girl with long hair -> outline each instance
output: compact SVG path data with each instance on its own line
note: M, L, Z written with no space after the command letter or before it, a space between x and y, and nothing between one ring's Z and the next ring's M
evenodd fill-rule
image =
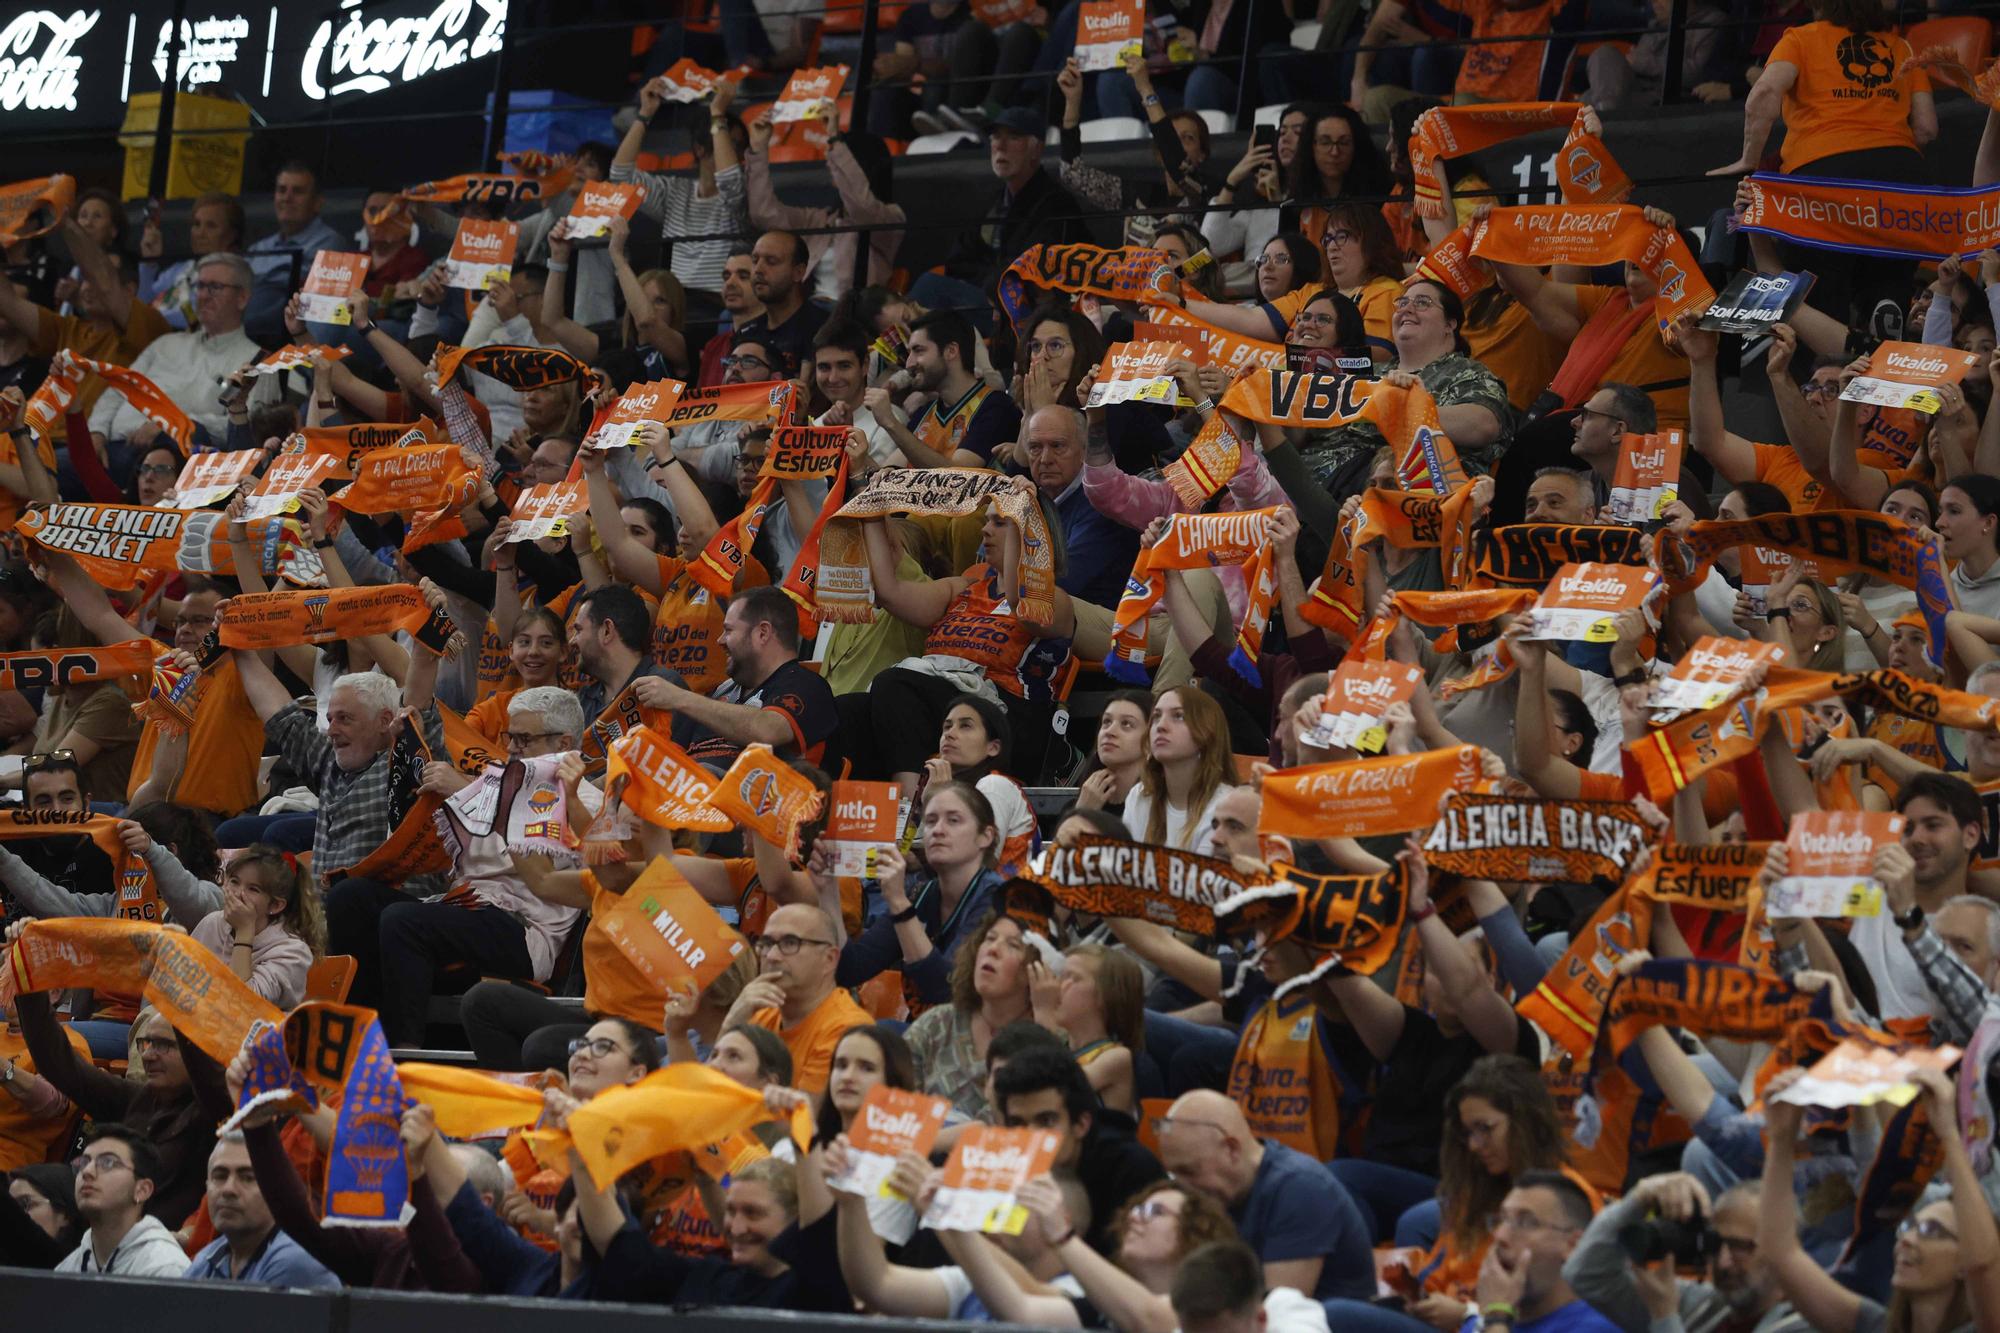
M905 1032L925 1092L949 1099L957 1111L971 1119L988 1119L992 1110L987 1094L986 1050L995 1033L1010 1024L1030 1018L1032 1009L1027 962L1031 951L1021 924L1012 918L988 912L958 951L950 977L949 1002L926 1010Z
M1036 963L1030 964L1031 996L1036 1023L1066 1038L1070 1050L1105 1106L1130 1114L1136 1109L1135 1060L1144 1043L1145 973L1127 952L1114 952L1097 943L1083 943L1065 950L1059 975Z
M1126 801L1139 782L1146 757L1147 735L1152 704L1151 696L1140 690L1120 690L1113 694L1104 707L1093 744L1092 767L1078 787L1077 808L1121 812Z
M1128 795L1124 819L1135 840L1194 851L1213 802L1232 783L1233 763L1227 719L1219 703L1192 685L1162 691L1153 702L1148 756L1141 770L1140 786Z

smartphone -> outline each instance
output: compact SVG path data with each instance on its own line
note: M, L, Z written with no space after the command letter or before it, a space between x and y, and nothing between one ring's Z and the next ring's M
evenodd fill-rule
M1253 128L1253 147L1266 147L1275 155L1279 134L1278 126L1270 124L1259 124Z
M160 226L163 215L163 201L156 197L147 199L144 214L146 224L155 227Z

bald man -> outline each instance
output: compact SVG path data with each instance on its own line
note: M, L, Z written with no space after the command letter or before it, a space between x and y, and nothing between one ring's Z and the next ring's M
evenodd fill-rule
M1243 1241L1259 1254L1267 1288L1289 1287L1313 1298L1373 1299L1377 1286L1369 1231L1350 1195L1321 1162L1276 1142L1257 1140L1237 1104L1221 1093L1205 1089L1188 1093L1174 1103L1160 1131L1160 1159L1171 1177L1181 1186L1209 1195L1227 1208Z
M872 1022L871 1016L834 984L839 948L835 924L823 909L809 904L787 904L770 913L763 934L751 941L762 971L747 985L725 1019L724 1028L743 1020L776 1031L791 1052L795 1087L818 1098L827 1084L834 1047L847 1028Z

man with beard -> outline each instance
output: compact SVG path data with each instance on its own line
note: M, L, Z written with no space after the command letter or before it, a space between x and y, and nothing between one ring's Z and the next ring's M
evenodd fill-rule
M815 337L827 318L827 309L808 299L803 284L811 261L804 240L789 232L773 231L762 234L752 248L751 291L764 308L761 314L741 326L744 333L758 332L759 340L776 352L782 371L770 378L798 379L811 362Z
M590 682L577 692L586 726L595 721L609 703L637 679L656 676L679 687L685 682L678 672L656 665L648 655L651 645L651 618L638 594L624 585L608 584L585 593L571 628L571 643L578 653L578 665Z
M89 1228L79 1248L56 1265L55 1272L98 1273L137 1277L174 1277L186 1273L186 1254L162 1220L146 1211L162 1176L160 1153L149 1140L116 1123L98 1125L86 1134L82 1152L75 1160L77 1213Z
M797 608L783 589L759 585L737 595L726 610L720 638L727 658L728 681L707 697L658 678L640 679L634 693L642 706L672 710L675 719L673 738L692 758L719 773L725 771L745 745L763 742L783 757L817 761L838 720L834 697L824 680L801 663Z
M906 427L890 413L894 395L886 386L868 389L863 403L886 429L911 465L922 467L989 467L995 449L1018 434L1021 413L1010 397L973 373L978 342L970 323L955 311L937 310L921 316L911 324L904 371L911 389L933 397Z
M1621 1201L1607 1206L1590 1225L1564 1265L1563 1276L1579 1297L1627 1333L1641 1333L1676 1314L1687 1333L1806 1333L1811 1326L1784 1301L1774 1275L1756 1251L1760 1183L1753 1181L1734 1186L1710 1203L1707 1191L1694 1175L1675 1173L1644 1178ZM1632 1260L1620 1242L1621 1231L1651 1219L1662 1219L1715 1233L1715 1249L1706 1266L1705 1279L1677 1278L1671 1261L1649 1268Z

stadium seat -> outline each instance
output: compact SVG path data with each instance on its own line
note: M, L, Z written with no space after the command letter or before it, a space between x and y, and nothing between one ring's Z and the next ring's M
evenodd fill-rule
M1253 114L1252 121L1253 125L1278 125L1288 104L1280 103L1258 107Z
M916 136L909 141L906 154L910 156L948 152L977 141L971 132L954 130Z
M1149 132L1145 122L1136 117L1105 117L1097 119L1084 121L1079 128L1082 139L1085 143L1135 140L1149 137Z
M1233 128L1233 116L1228 112L1218 109L1201 109L1198 113L1212 134L1220 134L1229 133Z
M1992 48L1992 27L1988 20L1976 16L1937 18L1911 25L1904 34L1912 49L1919 54L1932 47L1943 46L1952 50L1955 59L1977 75L1989 59Z
M309 1001L341 1003L346 1000L357 969L357 959L350 955L329 955L314 962L308 970L304 998Z
M1323 24L1317 20L1296 23L1290 35L1290 43L1294 49L1311 51L1315 48L1323 29Z

